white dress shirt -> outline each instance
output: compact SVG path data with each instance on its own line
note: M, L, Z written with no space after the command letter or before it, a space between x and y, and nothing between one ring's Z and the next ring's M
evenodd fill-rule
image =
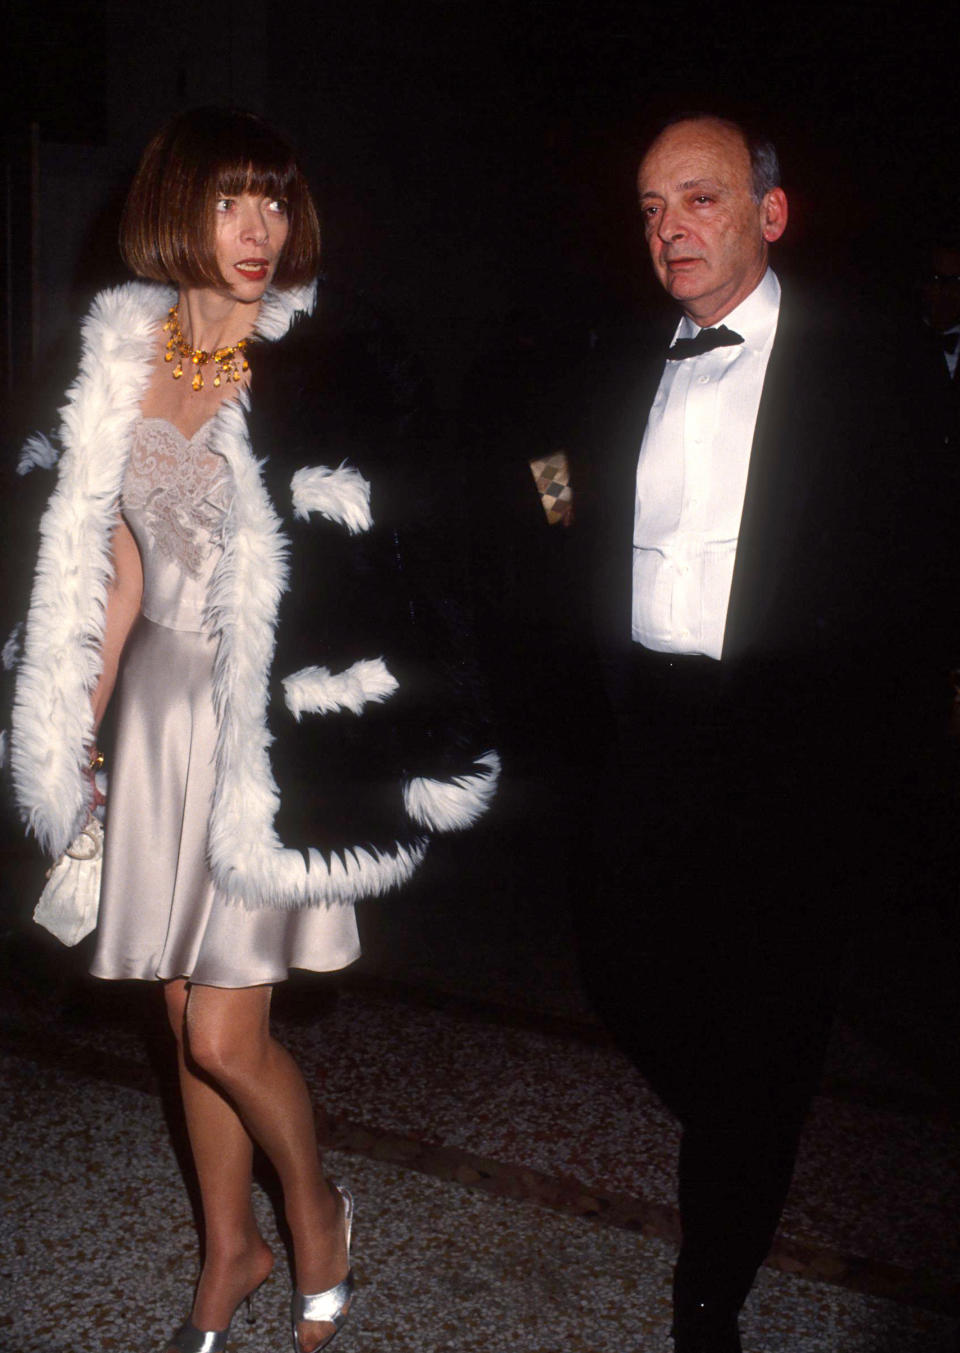
M666 364L650 413L638 460L633 560L632 639L648 648L666 652L703 654L720 660L756 417L779 316L780 285L769 268L754 291L720 322L743 337L744 343ZM700 328L684 316L673 338L694 338Z

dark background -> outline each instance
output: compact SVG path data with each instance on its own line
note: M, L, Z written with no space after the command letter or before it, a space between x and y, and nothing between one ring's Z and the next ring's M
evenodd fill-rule
M633 170L648 127L666 114L691 108L750 113L769 128L780 145L794 218L780 254L782 267L806 268L907 305L929 236L955 229L960 155L957 115L958 26L951 7L863 4L820 6L665 5L611 0L360 0L266 6L242 0L218 7L14 0L6 6L3 358L6 388L48 357L98 285L123 277L113 241L125 186L149 134L179 108L220 101L253 108L284 128L300 147L322 209L328 273L388 318L425 365L444 408L456 403L462 376L504 314L516 305L533 308L546 326L595 325L635 301L648 285L634 210Z

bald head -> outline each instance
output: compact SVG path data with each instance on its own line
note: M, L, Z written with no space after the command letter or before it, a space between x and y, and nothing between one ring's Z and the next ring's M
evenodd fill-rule
M649 147L637 172L640 207L652 263L660 282L694 322L705 327L717 323L753 291L766 271L770 244L781 237L787 221L787 200L779 185L765 190L757 201L754 189L754 167L746 135L737 125L714 117L696 117L669 124Z

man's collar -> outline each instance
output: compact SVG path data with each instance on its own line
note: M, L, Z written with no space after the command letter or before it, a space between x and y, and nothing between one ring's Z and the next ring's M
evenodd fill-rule
M780 282L774 272L769 266L755 289L731 311L718 322L742 336L746 348L761 349L770 337L777 323L781 294ZM678 338L694 338L700 331L701 327L684 315L675 331L673 342Z

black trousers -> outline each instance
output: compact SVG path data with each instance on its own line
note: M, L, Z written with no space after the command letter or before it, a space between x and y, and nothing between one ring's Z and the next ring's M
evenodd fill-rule
M843 940L869 852L849 770L830 739L812 738L767 700L761 713L728 687L719 665L707 659L665 659L640 653L612 682L620 734L595 790L596 812L590 885L580 888L578 923L585 978L596 1005L639 1070L680 1120L679 1201L684 1236L677 1272L678 1296L738 1310L774 1237L792 1174L803 1120L819 1080L831 1022Z

